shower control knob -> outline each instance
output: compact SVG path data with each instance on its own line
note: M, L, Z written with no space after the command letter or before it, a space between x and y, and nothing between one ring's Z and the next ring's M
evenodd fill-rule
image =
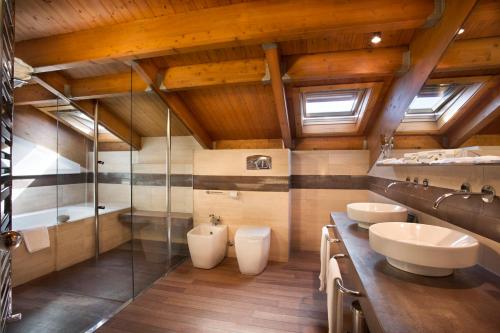
M102 205L101 205L96 208L103 210L106 208L106 207Z
M100 161L100 159L97 163L101 165L104 165L104 161Z

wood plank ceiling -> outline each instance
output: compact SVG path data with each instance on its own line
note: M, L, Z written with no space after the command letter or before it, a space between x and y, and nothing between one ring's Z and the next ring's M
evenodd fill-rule
M102 0L88 2L75 0L44 2L36 0L16 1L16 42L23 41L23 49L32 40L139 20L197 12L208 9L235 5L251 1L209 0L130 1L120 0L111 2ZM226 140L276 139L283 138L269 78L263 76L262 81L228 85L223 79L214 86L180 88L178 95L184 104L214 141ZM421 24L396 24L382 30L383 42L375 46L369 41L373 31L329 30L279 41L277 46L281 56L281 63L285 74L298 57L310 54L335 54L365 49L370 55L374 49L401 48L401 56L411 43ZM189 50L150 58L149 65L161 74L167 69L204 64L212 65L225 62L265 58L261 43L245 42L238 45L227 45L208 47L203 50ZM465 32L458 36L456 43L483 38L500 37L500 2L493 0L480 0L463 25ZM134 93L133 112L133 128L141 136L157 136L164 134L164 125L161 121L166 106L155 94L138 91ZM318 77L311 80L285 81L292 133L296 138L293 115L297 106L293 101L293 87L345 83L368 82L382 82L383 85L375 115L382 109L382 102L397 73L371 75L367 77L353 76L336 76L334 71L332 76ZM80 64L60 71L71 81L81 79L129 73L134 76L133 69L122 60L109 58L104 62ZM130 96L102 97L103 105L130 125ZM496 75L500 74L498 43L492 40L481 63L487 58L494 66L479 67L480 74ZM479 73L476 67L474 72L461 69L441 76L473 75ZM193 69L192 75L205 75ZM411 1L406 1L406 5L418 6ZM299 142L303 146L312 147L309 143ZM381 1L380 5L389 4L389 0ZM262 7L263 1L252 1ZM419 4L424 7L429 2L423 1ZM334 133L325 133L324 136L330 136ZM190 67L182 67L184 71Z

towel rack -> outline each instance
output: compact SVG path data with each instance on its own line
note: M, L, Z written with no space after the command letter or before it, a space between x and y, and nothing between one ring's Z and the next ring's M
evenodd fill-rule
M206 190L206 194L224 194L224 192L222 191L216 191L210 190Z
M336 322L335 333L343 333L343 294L345 294L356 297L361 297L364 295L360 291L349 289L344 286L341 279L335 279L335 287L337 290L335 302L336 306ZM342 254L337 254L333 256L336 260L341 259L348 259L350 256L340 253Z
M331 238L328 234L327 239L329 243L340 243L341 241L342 240L335 238ZM324 226L328 229L332 229L336 228L336 225L328 224L330 225L326 225Z

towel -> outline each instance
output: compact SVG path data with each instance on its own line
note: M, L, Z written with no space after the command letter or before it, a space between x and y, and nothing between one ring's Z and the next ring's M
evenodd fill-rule
M475 164L476 163L500 163L500 156L482 155L484 156L480 156L474 157Z
M328 229L325 225L322 229L321 238L320 253L320 257L321 267L319 276L320 284L319 291L325 291L326 284L327 278L328 267L328 263L330 259L330 244L328 240L329 236Z
M40 227L31 228L20 231L23 237L24 242L29 253L33 253L50 247L50 242L48 229L45 225Z
M339 279L342 283L342 279L339 267L336 258L330 258L328 267L327 288L327 301L328 317L329 333L342 332L343 328L343 306L342 295L338 295L339 292L334 282ZM341 320L337 320L338 317Z

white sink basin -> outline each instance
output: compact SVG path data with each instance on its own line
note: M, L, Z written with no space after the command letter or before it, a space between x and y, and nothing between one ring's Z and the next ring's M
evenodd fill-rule
M479 243L475 238L457 231L442 227L412 223L388 222L369 226L369 242L372 249L386 257L389 264L401 270L416 274L428 276L446 276L453 273L453 269L469 267L476 264L478 255Z
M227 245L227 225L214 225L207 223L202 223L189 231L187 234L188 245L193 265L198 268L210 269L216 266L224 259Z
M349 218L357 222L360 227L367 229L374 223L387 222L407 222L407 209L398 205L379 203L363 203L352 203L347 205L347 213Z

